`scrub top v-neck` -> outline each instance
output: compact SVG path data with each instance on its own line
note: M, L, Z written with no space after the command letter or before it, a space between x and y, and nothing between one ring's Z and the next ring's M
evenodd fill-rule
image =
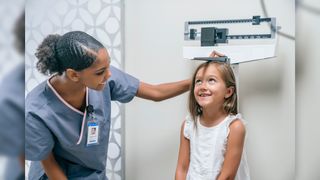
M94 116L99 125L99 143L91 146L87 146L88 120L88 111L82 112L74 108L63 99L50 84L48 80L42 83L29 93L26 99L26 143L25 147L26 159L33 161L30 168L29 175L29 179L38 179L45 175L39 161L45 159L51 151L53 152L55 159L69 179L97 179L102 180L106 179L105 171L110 129L111 109L111 101L116 100L123 103L131 101L136 94L139 84L139 80L111 66L110 70L112 74L103 91L96 91L91 89L87 89L86 94L86 105L92 105L94 110Z

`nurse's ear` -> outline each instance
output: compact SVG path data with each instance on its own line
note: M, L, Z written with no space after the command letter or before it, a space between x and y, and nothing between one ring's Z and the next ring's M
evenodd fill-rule
M80 77L78 72L72 69L68 68L67 70L66 68L66 75L68 78L69 79L72 81L77 82L79 81Z

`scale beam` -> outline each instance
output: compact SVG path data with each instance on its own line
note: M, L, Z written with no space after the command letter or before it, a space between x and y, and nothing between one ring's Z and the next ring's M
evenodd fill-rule
M223 54L227 55L226 59L232 64L236 64L246 62L271 58L276 57L276 33L278 28L280 28L276 26L276 18L260 18L260 16L253 16L253 19L244 19L222 20L196 21L189 21L185 22L184 39L186 43L190 41L200 41L200 45L194 46L184 46L183 50L183 54L184 58L195 60L204 60L208 61L213 59L208 57L212 51L216 51ZM221 28L213 27L214 24L233 24L236 23L248 23L249 25L256 26L260 25L263 23L269 23L270 28L268 28L269 32L260 34L258 33L235 34L229 35L229 28ZM229 41L233 40L251 40L249 44L243 45L229 45ZM252 40L269 40L268 44L254 44ZM201 31L199 33L193 26L201 27Z

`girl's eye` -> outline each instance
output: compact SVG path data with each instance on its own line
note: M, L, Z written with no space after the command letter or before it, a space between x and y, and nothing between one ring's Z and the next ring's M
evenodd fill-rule
M216 82L216 80L212 78L211 77L208 81L210 84L211 82L211 84Z
M203 82L202 81L198 79L198 80L195 81L196 86L197 85L199 85Z

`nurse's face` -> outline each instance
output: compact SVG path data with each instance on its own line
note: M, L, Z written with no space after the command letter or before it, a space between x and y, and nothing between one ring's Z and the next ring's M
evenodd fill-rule
M96 59L93 64L89 67L79 72L79 79L82 84L91 89L98 90L103 90L104 87L107 82L108 78L112 75L109 69L110 65L110 58L108 53L106 49L102 47L98 52Z

